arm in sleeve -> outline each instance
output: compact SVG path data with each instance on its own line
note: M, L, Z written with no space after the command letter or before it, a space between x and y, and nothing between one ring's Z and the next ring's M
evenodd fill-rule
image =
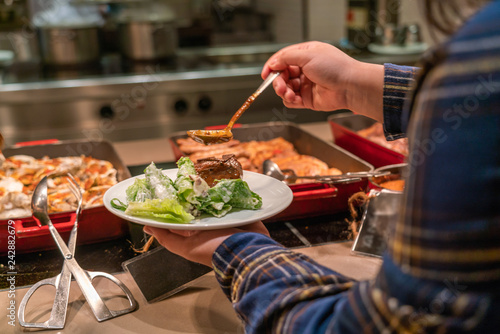
M416 67L393 65L395 64L384 64L384 81L383 102L384 124L384 130L387 140L393 140L407 136L406 135L402 125L404 122L403 117L404 113L403 112L405 105L410 97L408 93L412 90L418 70Z
M355 281L319 264L302 254L288 250L271 239L263 235L254 233L239 233L228 238L216 251L213 258L213 263L216 276L222 289L232 303L236 311L245 324L248 333L262 333L266 332L281 333L290 333L323 332L332 318L334 307L346 298L345 293L354 285Z

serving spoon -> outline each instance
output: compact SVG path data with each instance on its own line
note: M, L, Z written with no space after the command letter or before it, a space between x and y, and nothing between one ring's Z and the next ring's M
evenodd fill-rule
M299 176L291 169L287 169L281 170L277 164L271 160L265 160L263 164L263 173L267 175L277 179L281 181L294 181L298 179L304 179L317 180L318 182L331 183L339 183L354 182L359 181L363 178L368 177L383 176L391 174L389 171L383 172L349 172L344 174L330 175L303 176Z
M245 102L236 112L230 120L228 124L224 129L220 130L191 130L187 131L188 136L197 142L207 145L216 144L224 142L227 142L233 138L231 130L235 123L241 116L250 106L261 93L273 82L275 78L279 76L280 72L272 72L262 83L258 88Z

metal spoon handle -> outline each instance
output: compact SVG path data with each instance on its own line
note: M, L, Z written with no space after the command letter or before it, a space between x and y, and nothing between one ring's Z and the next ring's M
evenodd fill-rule
M343 179L356 178L371 177L385 176L390 174L390 172L349 172L344 174L330 175L303 176L299 176L294 174L285 175L286 179L312 179L317 180L330 179L328 180ZM282 172L289 172L286 169Z
M263 92L274 80L275 79L279 76L281 72L277 71L278 72L273 72L268 75L268 76L257 89L254 94L255 97Z
M231 130L235 123L248 108L253 101L265 90L280 73L281 72L272 72L263 82L251 96L247 100L233 116L226 127L223 131L229 132Z
M356 177L377 177L390 175L392 173L389 171L385 171L383 172L349 172L344 174L345 176Z

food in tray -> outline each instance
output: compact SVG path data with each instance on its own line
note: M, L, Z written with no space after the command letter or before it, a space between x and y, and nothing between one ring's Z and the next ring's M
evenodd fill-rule
M374 171L379 172L390 172L390 174L381 176L372 177L370 180L371 183L378 188L386 189L399 192L403 192L405 188L405 182L404 175L408 166L405 162L401 164L389 165L379 168Z
M227 154L232 154L241 164L243 169L255 172L262 173L262 167L265 160L269 159L277 163L280 169L290 169L294 171L296 175L302 176L325 175L331 175L342 174L342 171L334 167L330 167L323 161L313 156L300 154L296 151L292 143L281 137L278 137L267 141L256 141L242 142L234 139L228 142L220 144L208 146L198 143L190 138L179 138L176 142L180 150L193 161L199 161L211 157L221 157ZM295 182L314 182L310 180L301 180Z
M274 161L279 166L281 170L285 170L290 169L294 171L297 176L304 176L327 175L339 175L343 173L337 168L329 168L327 164L319 159L308 155L293 154L291 155L283 156L279 156L270 160ZM300 180L296 180L295 183L308 182L312 180L302 179Z
M395 191L402 192L404 191L405 183L406 182L402 179L398 179L396 180L392 180L386 181L380 184L380 187L386 189Z
M70 211L76 209L76 201L70 190L64 175L69 172L73 175L84 191L83 198L83 208L88 208L103 205L102 198L106 190L117 183L117 171L109 161L96 159L89 156L73 156L53 158L45 157L39 159L25 155L15 155L5 159L0 167L0 219L20 218L31 216L31 197L34 189L38 183L45 175L54 174L48 181L48 195L49 213Z
M405 156L408 156L408 142L407 138L403 138L390 141L386 140L384 132L382 123L378 123L378 122L367 128L357 131L357 134L382 146L397 152Z
M219 218L224 216L234 209L256 210L262 206L262 198L250 189L247 183L242 180L241 166L237 166L238 162L231 156L227 156L219 161L215 158L207 159L195 165L188 157L182 157L177 162L178 170L175 180L171 179L152 163L146 168L144 178L137 178L132 185L126 189L126 204L116 198L112 199L111 206L116 209L123 210L127 215L154 219L170 223L189 223L202 214L208 214ZM214 169L217 173L215 179L209 172ZM207 180L213 185L208 185Z

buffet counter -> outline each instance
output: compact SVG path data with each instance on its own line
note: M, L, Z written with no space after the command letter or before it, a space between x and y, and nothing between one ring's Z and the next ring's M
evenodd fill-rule
M113 274L124 283L131 291L138 303L138 309L132 313L102 322L97 321L75 281L72 282L66 324L63 330L48 330L43 332L73 333L244 333L243 326L233 310L230 303L220 289L212 271L191 282L189 287L165 299L150 303L146 300L137 284L129 273L124 271ZM355 255L351 253L352 241L340 241L308 246L294 247L296 251L306 254L321 264L333 268L340 273L359 280L375 277L382 261L378 258ZM175 161L167 138L157 139L114 143L116 150L127 166L146 164L152 161ZM18 333L31 331L20 326L17 317L17 309L29 287L19 287L14 290L6 289L0 291L0 308L4 313L0 325L0 333ZM32 298L26 313L26 321L44 321L48 318L54 295L54 289L43 288ZM118 298L119 292L109 289L104 281L96 281L96 287L103 296L109 298L110 307L123 308L125 300ZM299 125L304 129L325 140L332 140L331 132L326 122ZM10 325L9 310L12 304L16 308L14 326ZM48 310L41 315L40 310Z
M123 273L114 275L128 286L140 306L135 312L116 318L99 323L95 318L90 308L87 304L76 282L72 282L66 325L64 329L44 332L71 333L104 333L108 334L143 333L244 333L243 327L232 308L230 303L220 289L212 271L200 278L188 288L166 299L153 303L147 303L142 297L138 288L128 274ZM340 273L358 279L368 279L376 275L381 262L378 258L355 256L350 254L351 242L345 242L297 249L296 251L306 254L320 263L335 269ZM32 306L50 310L53 299L53 291L48 289L40 291L36 299L32 301ZM15 327L8 325L8 319L4 315L0 328L2 333L20 333L27 330L22 328L17 321ZM0 295L0 309L5 311L9 305L8 291L2 291ZM15 291L16 306L20 303L27 289L23 288ZM106 288L97 284L98 291Z

